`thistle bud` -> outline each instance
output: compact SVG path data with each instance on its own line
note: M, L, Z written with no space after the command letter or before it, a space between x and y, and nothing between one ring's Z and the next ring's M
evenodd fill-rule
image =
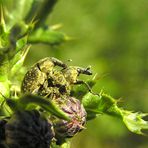
M3 119L1 120L0 121L0 142L5 139L5 124L8 122L4 119Z
M78 99L76 99L73 97L69 97L68 99L64 100L64 104L63 101L62 103L60 98L56 99L56 101L59 105L62 110L71 118L71 121L66 121L61 119L57 119L57 118L53 120L53 124L55 132L55 137L57 140L57 144L61 144L64 139L66 138L70 138L72 137L79 132L84 129L84 125L86 121L86 112L84 108Z
M52 124L42 117L41 116L38 111L34 110L30 111L19 111L13 114L9 121L7 122L5 126L6 144L11 148L49 148L53 137L54 137L54 134L52 128Z

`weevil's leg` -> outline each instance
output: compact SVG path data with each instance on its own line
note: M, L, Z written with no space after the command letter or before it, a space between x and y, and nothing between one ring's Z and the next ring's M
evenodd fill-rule
M81 80L78 80L74 83L75 85L84 84L88 89L90 93L92 91L90 87L85 81Z
M34 94L38 94L38 93L40 86L36 86L38 87L36 88L31 92L30 93Z
M65 68L67 67L67 65L58 59L57 59L53 57L51 57L51 60L55 65Z
M85 81L81 80L78 80L73 84L77 85L82 84L86 86L89 92L95 95L99 95L98 94L93 92L91 88Z

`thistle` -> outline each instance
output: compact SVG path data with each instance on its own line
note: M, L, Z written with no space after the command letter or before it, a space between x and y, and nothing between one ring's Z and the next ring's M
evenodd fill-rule
M142 118L148 114L133 112L123 109L118 106L118 101L104 92L93 92L92 88L97 82L97 80L90 77L88 81L81 80L77 79L80 74L88 75L92 75L90 67L84 68L77 66L68 65L54 57L48 57L40 60L28 71L23 64L26 56L32 45L38 43L46 44L52 47L59 45L70 39L66 34L56 30L58 25L51 26L45 23L46 18L52 11L57 0L1 0L0 3L0 147L19 148L55 148L60 147L64 148L70 147L69 140L71 138L84 129L87 122L96 118L100 115L105 114L118 118L123 121L127 128L133 133L145 135L143 131L148 129L148 122ZM54 66L60 66L57 68Z
M7 120L5 119L1 119L0 122L0 144L4 144L5 142L5 126L7 122Z

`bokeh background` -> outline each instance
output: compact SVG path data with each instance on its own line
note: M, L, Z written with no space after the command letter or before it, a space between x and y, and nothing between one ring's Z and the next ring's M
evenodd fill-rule
M48 56L54 56L66 62L69 58L73 60L70 65L86 66L91 65L94 73L98 73L99 79L97 84L93 90L99 92L102 88L109 94L117 98L123 98L123 102L120 103L125 109L146 112L148 112L148 0L80 0L67 0L60 0L56 5L53 12L46 22L51 25L61 23L64 25L60 30L71 36L72 40L58 47L50 47L46 45L39 44L32 47L25 63L28 67L41 58ZM72 141L72 148L126 148L148 148L148 138L131 133L127 129L121 121L106 115L103 115L94 120L87 123L87 129L76 136ZM87 75L84 79L87 79Z

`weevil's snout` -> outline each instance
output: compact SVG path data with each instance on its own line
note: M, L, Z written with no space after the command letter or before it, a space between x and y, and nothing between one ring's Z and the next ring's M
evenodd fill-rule
M90 66L86 68L84 74L88 75L92 75L93 74L91 70L91 67Z
M77 68L77 70L79 73L80 74L92 75L91 67L90 66L86 68Z

